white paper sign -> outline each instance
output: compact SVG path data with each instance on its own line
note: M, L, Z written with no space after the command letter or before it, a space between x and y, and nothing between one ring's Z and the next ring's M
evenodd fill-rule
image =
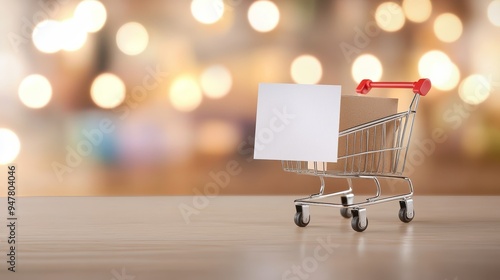
M281 160L314 161L337 162L341 90L341 86L335 85L273 84L259 84L256 124L254 159Z

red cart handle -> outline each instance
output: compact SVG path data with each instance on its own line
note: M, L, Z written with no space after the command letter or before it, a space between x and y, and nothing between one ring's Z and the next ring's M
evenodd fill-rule
M362 94L366 94L373 88L411 88L415 94L420 94L421 96L425 96L431 88L431 81L425 78L419 80L416 82L373 82L369 79L365 79L360 82L356 89L356 92Z

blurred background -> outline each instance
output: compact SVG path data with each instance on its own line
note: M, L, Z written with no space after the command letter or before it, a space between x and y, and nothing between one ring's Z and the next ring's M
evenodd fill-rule
M17 1L1 0L0 19L0 166L14 162L18 168L18 195L42 196L63 195L187 195L205 193L208 185L217 183L210 193L233 194L295 194L316 192L320 183L317 178L284 173L280 162L252 160L258 84L262 82L342 85L343 94L353 94L357 83L364 78L391 81L415 81L420 77L431 78L434 89L420 102L406 172L414 181L417 194L500 194L500 0L448 1L410 0L389 2L353 0L333 1L309 0L252 1L248 0L151 0L143 1L121 0L55 0ZM374 96L398 97L400 110L407 108L412 94L407 91L378 90ZM229 172L229 182L221 182Z

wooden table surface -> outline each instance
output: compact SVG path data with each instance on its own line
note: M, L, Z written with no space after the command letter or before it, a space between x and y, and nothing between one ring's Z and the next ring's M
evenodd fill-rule
M6 255L7 219L5 198L0 199L0 279L98 279L109 280L176 279L436 279L444 280L485 279L500 279L500 197L415 197L415 218L410 224L403 224L397 217L399 206L396 201L366 208L369 221L368 229L362 233L353 232L349 220L340 217L337 208L311 207L311 222L306 228L298 228L293 221L294 209L292 196L219 196L203 201L198 197L19 197L17 203L17 260L15 273L7 271ZM183 218L180 209L193 211L188 220Z

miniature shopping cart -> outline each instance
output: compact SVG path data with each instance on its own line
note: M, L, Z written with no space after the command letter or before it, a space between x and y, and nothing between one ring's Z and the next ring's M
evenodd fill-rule
M352 218L351 225L354 230L360 232L364 231L368 225L365 206L396 200L400 202L399 219L406 224L413 219L415 214L413 204L413 186L410 178L403 176L413 125L420 96L425 96L431 88L431 83L429 79L421 79L416 82L373 82L369 80L363 80L355 90L361 94L366 94L373 88L412 88L414 95L408 110L347 129L339 133L339 155L337 163L295 161L282 161L283 171L309 175L318 176L321 183L319 192L308 197L295 200L296 213L294 220L297 226L304 227L308 225L310 221L309 205L337 207L344 218ZM352 179L372 179L376 187L375 195L359 202L354 202ZM409 192L398 195L382 197L380 178L384 181L397 180L406 182L409 188ZM340 178L346 178L349 186L346 190L333 193L325 194L325 177ZM340 203L335 203L320 201L333 196L340 196Z

